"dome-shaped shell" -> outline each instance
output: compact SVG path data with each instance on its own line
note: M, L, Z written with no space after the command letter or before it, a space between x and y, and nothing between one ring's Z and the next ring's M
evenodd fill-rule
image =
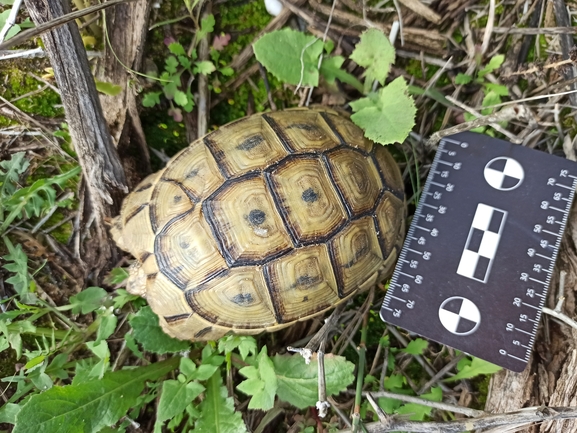
M144 179L124 201L121 213L113 222L112 235L117 244L136 258L128 285L129 292L145 296L167 333L180 339L201 340L217 339L231 330L242 335L280 329L295 321L307 319L333 307L374 283L379 275L391 269L402 241L405 209L402 178L395 162L386 149L365 139L361 130L349 120L330 110L294 109L285 111L256 115L228 124L196 141L171 159L163 170Z

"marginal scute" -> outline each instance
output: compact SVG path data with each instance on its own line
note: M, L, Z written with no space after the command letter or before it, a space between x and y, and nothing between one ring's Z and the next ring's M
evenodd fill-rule
M383 257L375 229L372 216L366 216L350 223L333 238L329 243L329 247L334 258L333 264L336 272L341 283L341 298L353 292L370 276L377 273L383 262Z
M281 218L266 187L262 176L252 176L231 181L214 195L204 202L205 216L213 226L222 247L223 252L229 264L234 265L242 264L247 265L264 262L289 250L293 246Z
M350 208L354 217L372 210L381 192L382 184L379 174L370 157L349 148L341 148L327 154L327 159L333 178L342 194L345 202Z
M173 180L178 182L199 200L214 192L222 183L224 179L218 168L218 164L213 157L202 141L196 141L187 148L176 155L163 172L162 178L168 180Z
M268 174L273 192L277 197L279 206L284 214L288 228L297 244L304 244L312 242L318 242L319 238L332 235L347 220L347 213L339 197L330 180L323 164L317 156L287 159Z
M373 152L381 173L384 178L386 187L399 194L404 194L404 186L401 174L397 164L391 154L386 150L384 146L376 144Z
M298 111L284 111L269 113L265 115L274 120L287 140L291 148L296 151L326 150L334 147L340 144L338 137L334 134L328 126L323 120L320 113L312 113L309 111Z
M194 208L194 204L190 199L185 190L177 183L160 179L155 187L150 204L150 210L152 217L156 222L156 227L158 233L168 222L179 215L186 213Z
M156 236L154 249L161 273L167 277L175 286L182 290L188 287L195 287L222 271L226 269L226 263L218 251L211 233L200 213L200 207L196 207L195 210L184 214L170 223Z
M384 256L387 257L392 254L394 254L393 250L403 227L405 208L404 202L399 199L390 192L385 192L385 193L376 210L376 215L379 227L380 237L382 240L382 247Z
M222 326L235 329L251 329L268 327L277 323L274 312L274 308L271 301L262 272L257 267L244 267L242 268L233 268L227 273L215 278L198 288L186 291L186 298L195 311L210 322ZM239 317L251 318L249 320L239 321Z
M323 244L300 248L266 265L265 270L267 282L273 298L273 302L283 323L295 321L304 316L308 316L326 309L338 303L339 299L337 282L330 261L326 245Z
M257 115L244 119L241 126L238 122L230 125L224 126L207 136L205 141L214 155L219 161L222 168L226 173L228 177L238 176L253 170L261 169L280 160L288 154L274 132L261 116Z

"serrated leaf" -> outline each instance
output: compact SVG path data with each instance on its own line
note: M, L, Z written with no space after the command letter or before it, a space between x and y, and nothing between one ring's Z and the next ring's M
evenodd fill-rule
M2 237L3 241L9 253L2 258L7 262L3 267L6 270L14 274L5 280L7 283L11 284L14 290L19 296L22 302L25 303L34 304L37 300L35 295L30 292L30 279L28 269L28 258L26 254L22 249L22 245L18 244L14 246L8 237Z
M144 350L159 354L171 353L185 350L190 347L190 342L183 341L170 337L162 331L158 321L158 317L152 312L151 308L147 306L143 308L128 321L134 330L134 338L141 344Z
M187 57L183 55L179 55L178 58L179 62L183 67L187 69L191 67L192 64L190 59Z
M18 152L13 154L9 160L0 161L0 199L3 200L15 192L17 183L21 174L25 172L29 165L29 161L25 157L25 152ZM0 202L0 209L2 205Z
M204 75L208 75L215 71L216 69L215 65L210 61L207 60L203 61L195 62L195 68L194 66L193 71L196 75L196 73L200 73Z
M211 14L202 19L201 22L201 27L197 32L197 39L199 40L203 39L206 35L212 32L213 32L215 24L215 20L214 16Z
M142 105L145 107L152 107L155 105L160 103L160 98L161 92L146 92L142 100Z
M251 353L255 356L257 351L257 346L256 341L254 337L248 336L230 335L222 338L218 341L218 348L219 352L227 354L232 352L233 350L237 349L240 354L242 359L245 360L247 356Z
M251 409L271 410L274 405L274 400L278 385L273 363L267 354L267 349L264 345L256 359L258 367L248 366L238 371L248 379L237 386L237 389L246 394L252 396L248 406Z
M395 61L395 50L384 33L372 27L361 34L360 41L356 46L350 57L355 62L366 69L366 76L370 83L376 80L382 85L385 83L385 80L389 73L390 67Z
M318 59L323 49L322 41L314 37L291 29L285 29L267 33L254 43L253 47L257 60L270 72L280 80L293 85L312 86L317 86L319 78L318 65Z
M507 87L507 86L499 84L491 83L485 83L484 85L487 90L487 91L491 91L495 93L500 96L507 96L509 95L509 91Z
M188 102L187 94L179 90L176 90L174 94L174 99L175 103L181 106L185 106Z
M88 287L76 295L70 297L70 304L72 307L72 313L76 314L80 313L87 314L96 310L101 306L108 293L103 288L97 287Z
M179 63L175 56L168 56L165 61L165 69L168 73L173 74L175 74L179 65Z
M158 407L156 420L156 424L161 424L165 421L172 418L185 410L186 406L200 395L205 389L200 383L196 382L182 383L176 380L165 380L162 385L162 390Z
M472 378L481 375L485 375L495 373L503 368L489 362L483 360L479 358L473 357L471 363L468 365L463 365L462 369L458 373L452 377L445 380L446 382Z
M199 406L200 415L195 424L194 433L247 433L246 427L240 413L235 411L233 399L229 397L226 387L222 385L222 379L219 372L216 372L209 380L206 385L207 390L205 398Z
M421 338L417 338L411 341L410 341L406 348L401 350L402 352L414 355L422 355L424 351L428 346L428 341L425 340Z
M176 365L176 358L144 367L108 373L100 380L93 380L75 385L55 386L43 393L32 395L16 416L16 425L12 433L96 433L105 427L113 424L126 414L129 408L135 405L139 396L144 389L145 381L157 379L172 370Z
M125 341L126 343L126 347L128 347L134 355L141 359L144 359L144 357L138 346L134 337L130 332L127 332L124 336Z
M355 112L351 117L354 123L365 130L365 137L384 145L396 142L403 142L415 124L416 107L413 100L407 93L407 86L405 81L401 76L385 87L380 89L377 93L350 103Z
M119 284L123 282L128 279L129 273L127 269L118 267L112 269L106 276L104 280L106 284L110 285L114 285Z
M274 367L278 382L277 394L279 398L301 409L315 405L318 398L318 362L314 359L308 366L300 355L276 355L273 359ZM339 393L347 388L354 380L354 364L348 361L344 357L327 354L324 359L325 366L326 392L327 396Z
M320 72L330 84L334 83L335 79L339 79L342 82L350 85L360 92L362 93L364 89L362 84L356 77L341 69L341 67L345 59L341 56L333 56L335 57L324 58L321 64Z
M95 81L97 91L106 95L111 96L115 96L119 94L122 90L122 86L111 83L99 81Z
M181 44L177 42L173 42L168 45L168 48L171 53L177 56L181 55L184 56L186 55L186 52L184 48Z
M141 299L139 296L133 295L129 293L124 289L118 289L115 291L116 295L113 299L114 308L120 309L121 308L127 303Z
M406 381L403 375L399 374L393 374L385 378L384 383L384 387L388 390L394 392L402 388Z

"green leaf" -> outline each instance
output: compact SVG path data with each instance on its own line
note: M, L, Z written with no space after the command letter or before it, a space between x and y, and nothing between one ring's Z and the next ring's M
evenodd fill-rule
M264 345L256 359L258 367L250 366L240 369L238 372L249 379L241 383L237 387L238 390L252 397L248 405L249 409L261 409L266 411L272 409L274 405L274 400L278 385L273 363L267 354L267 349Z
M452 377L444 380L448 381L446 382L472 378L481 375L485 375L494 373L502 369L498 366L483 360L479 358L473 357L470 364L464 364L458 373Z
M25 159L25 152L19 152L12 154L10 160L0 161L0 200L6 199L7 198L16 191L18 182L20 175L25 172L29 165L29 161ZM1 200L0 203L0 210L2 206Z
M40 394L32 395L16 416L16 425L12 433L90 433L98 431L117 422L128 410L136 404L139 396L143 390L146 381L155 380L174 369L177 359L171 359L167 361L155 363L148 366L108 373L100 380L93 380L76 385L56 386Z
M329 84L334 83L335 79L339 79L342 82L350 85L360 92L362 93L364 89L363 85L356 77L341 69L341 67L345 59L341 55L328 58L324 58L321 64L320 72L325 78Z
M241 414L235 411L233 399L229 397L226 387L222 385L222 379L219 372L216 372L209 380L206 385L207 389L205 398L199 406L200 415L195 425L194 433L246 433L247 430L243 420Z
M317 86L319 78L318 60L323 48L322 41L312 36L290 29L285 29L267 33L254 43L253 47L257 60L270 72L280 80L289 84L307 86Z
M172 353L187 350L190 346L190 342L183 341L170 337L163 332L159 324L157 316L152 311L149 306L143 308L128 321L134 330L134 338L141 344L144 350L159 354Z
M234 73L234 71L232 67L227 67L229 66L221 68L219 70L220 74L221 73L225 76L232 76Z
M498 55L497 55L490 59L489 64L488 64L482 69L478 72L478 77L479 79L483 79L485 75L491 73L497 69L501 66L505 59L505 56L502 54Z
M410 420L415 421L422 421L432 412L432 407L413 403L407 403L397 409L395 413L402 414L410 414ZM440 387L432 387L430 393L424 394L420 396L421 398L432 401L437 401L437 402L442 400L442 391Z
M171 74L175 74L179 65L179 63L175 56L168 56L165 61L165 70Z
M9 199L3 201L4 208L10 212L0 227L0 235L17 217L21 217L23 213L29 216L40 216L42 212L56 206L56 191L52 185L57 185L63 188L68 180L78 175L81 170L79 166L65 173L49 178L43 178L36 181L30 186L18 189L11 195ZM65 204L62 201L58 204Z
M215 71L216 69L215 65L210 61L207 60L203 61L195 62L195 66L193 69L194 74L200 73L204 75L208 75Z
M493 91L489 91L489 93L488 91L483 99L482 104L483 107L490 107L488 108L484 108L481 110L481 114L486 115L490 114L495 111L495 107L491 107L494 105L498 105L502 102L501 97L497 93Z
M197 40L201 40L202 39L208 34L212 32L213 32L215 24L215 20L214 16L211 14L202 19L201 22L201 27L197 32Z
M109 285L116 285L121 283L127 280L129 276L128 270L124 268L117 267L112 269L105 278L105 283Z
M428 346L428 341L425 340L421 338L415 338L417 339L411 341L407 346L406 348L401 350L401 352L403 352L414 355L422 355L424 351Z
M279 398L301 409L315 405L318 399L318 362L314 359L308 366L300 355L277 355L272 358L278 382L277 394ZM326 390L327 396L336 394L346 389L354 380L353 371L355 366L343 357L327 354L324 359L325 365Z
M403 375L399 374L393 374L390 376L385 378L384 383L384 388L392 392L396 392L401 389L403 388L403 386L406 382L406 380Z
M250 353L256 356L257 348L256 340L251 336L246 336L231 335L221 338L218 342L218 348L219 352L227 354L238 348L240 354L242 359L245 360Z
M70 303L72 307L72 313L76 314L80 313L87 314L96 310L101 306L108 293L103 288L97 287L88 287L78 294L70 297Z
M500 96L507 96L509 95L509 91L507 87L507 86L502 85L493 83L485 83L484 85L486 89L488 92L492 92Z
M181 56L178 56L179 63L185 68L188 69L190 68L192 64L190 59L187 57L183 55L179 55Z
M114 308L118 308L119 309L123 307L126 303L142 299L139 296L133 295L129 293L124 289L118 289L115 291L116 295L113 299Z
M181 106L183 106L187 105L188 101L187 94L179 90L176 90L174 94L174 99L175 103Z
M455 84L460 85L464 85L469 84L472 80L472 76L465 74L459 72L455 78Z
M10 403L5 403L0 409L0 423L4 423L15 424L17 415L21 409L21 405Z
M391 64L395 61L395 52L393 47L384 33L372 27L361 34L360 41L356 46L350 57L354 61L361 66L366 68L366 76L370 83L376 80L383 86L386 78L388 76Z
M93 342L87 342L86 345L90 351L91 351L100 359L92 368L89 373L89 378L97 378L101 379L108 369L110 364L110 352L106 341L100 341L99 343Z
M407 93L407 86L405 81L401 76L388 85L380 89L377 93L350 103L355 112L351 117L352 121L365 130L365 137L383 145L398 142L403 142L415 124L416 107L413 100Z
M10 253L2 257L7 263L2 267L6 270L14 274L5 280L7 283L11 284L14 290L18 295L23 303L34 304L37 300L35 295L29 291L31 281L29 276L28 267L28 258L26 254L22 249L22 245L18 244L14 247L14 246L8 237L3 237L4 243Z
M146 92L142 100L142 105L145 107L152 107L155 105L160 103L160 96L163 92Z
M182 56L186 56L186 52L184 48L181 44L177 42L174 42L168 45L168 47L169 51L173 54L177 56L182 55Z
M5 41L11 38L17 34L21 31L20 25L14 24L7 33L5 37ZM10 9L8 9L0 13L0 28L4 28L5 25L8 18L10 14Z
M187 405L191 403L195 399L205 390L204 386L197 382L182 383L176 380L165 380L162 385L162 390L157 412L156 425L161 424L165 421L174 417L184 411Z
M97 343L110 337L114 332L116 328L117 322L117 318L114 314L114 307L110 306L101 313L99 310L100 325L97 331L96 343Z
M99 81L95 81L97 91L106 95L110 96L114 96L118 95L122 91L122 87L120 85L116 85L111 83Z

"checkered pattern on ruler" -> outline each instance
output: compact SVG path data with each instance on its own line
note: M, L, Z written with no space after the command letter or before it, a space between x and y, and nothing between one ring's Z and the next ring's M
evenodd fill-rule
M465 246L459 263L457 274L485 283L489 276L490 270L494 260L502 233L507 214L507 212L485 204L479 203L476 210Z

